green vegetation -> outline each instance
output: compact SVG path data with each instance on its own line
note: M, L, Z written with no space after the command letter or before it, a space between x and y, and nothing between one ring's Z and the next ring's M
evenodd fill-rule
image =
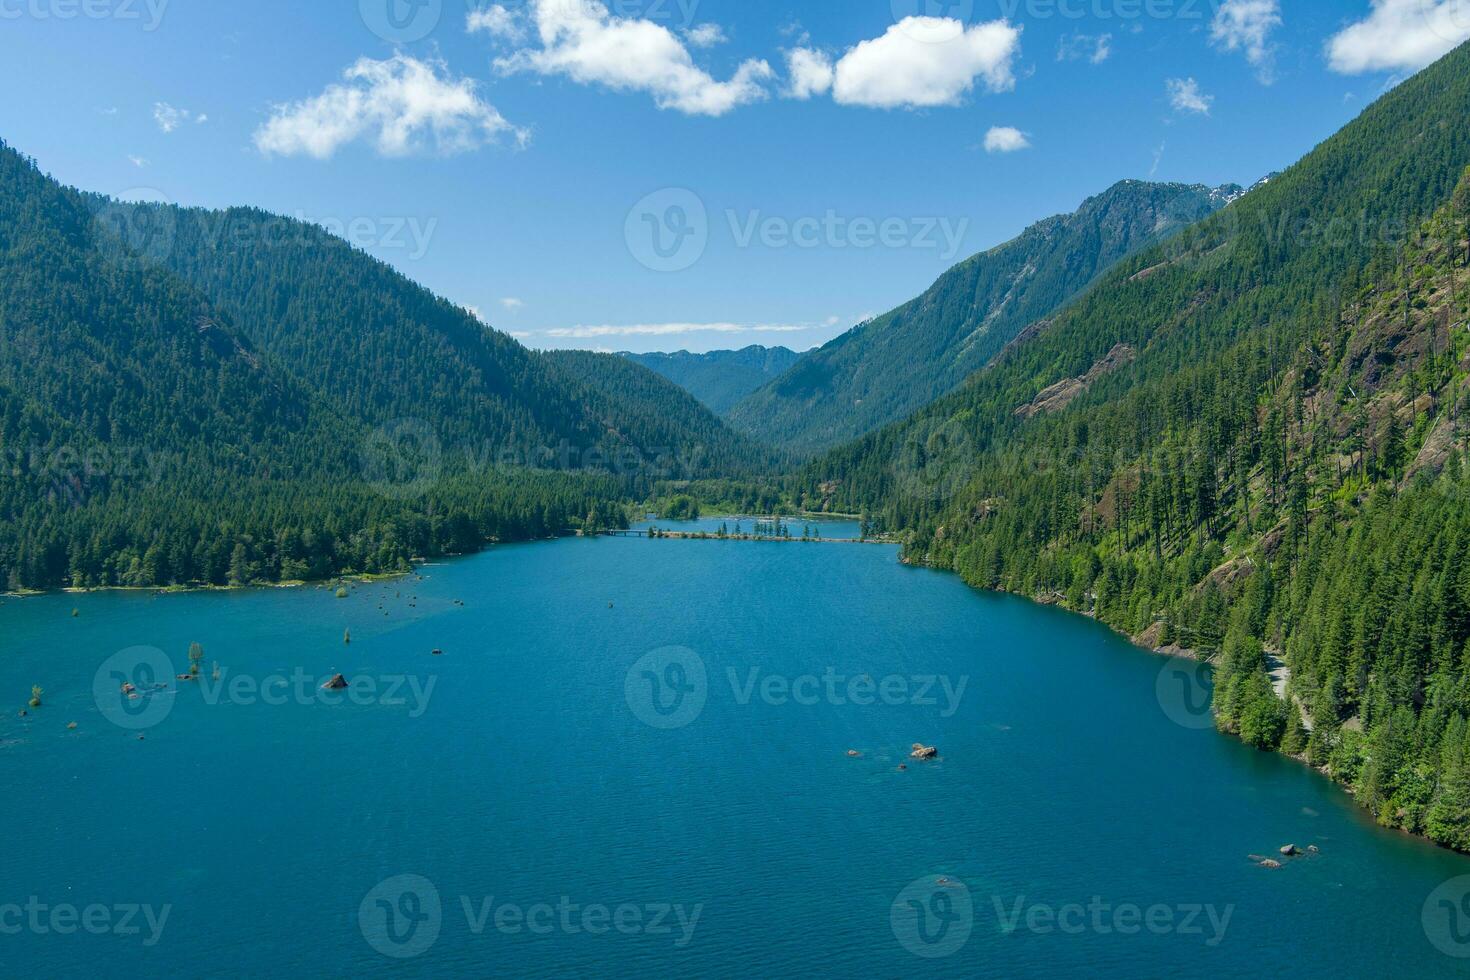
M688 352L632 354L627 352L621 355L654 371L687 391L717 414L724 414L743 398L784 372L795 363L800 355L786 348L752 345L742 349L693 354Z
M1214 661L1217 724L1255 746L1299 754L1349 787L1378 820L1462 849L1470 846L1470 569L1470 476L1467 472L1470 284L1470 131L1450 122L1470 115L1470 47L1463 47L1389 93L1296 166L1173 240L1128 259L1024 343L1015 345L956 392L910 418L813 462L788 487L805 508L868 512L883 529L903 532L907 559L956 570L971 584L1041 597L1090 614L1150 646L1186 648ZM1278 662L1285 685L1285 700L1275 695L1269 673Z
M805 354L783 374L730 409L728 415L736 426L779 445L806 452L828 448L901 418L952 390L1034 323L1052 314L1115 262L1219 209L1240 187L1212 188L1129 180L1085 201L1075 213L1047 218L1009 242L975 256L949 270L921 296L888 313L860 325L817 350Z
M248 209L215 212L116 202L64 188L0 143L0 589L191 584L231 585L406 570L413 558L472 552L488 542L533 539L623 524L623 502L647 496L659 480L761 473L776 457L728 429L678 387L618 357L541 355L523 347L315 226Z

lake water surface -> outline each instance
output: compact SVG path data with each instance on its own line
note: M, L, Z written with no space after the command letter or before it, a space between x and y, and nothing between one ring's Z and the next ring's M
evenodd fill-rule
M1203 726L1190 668L1139 651L1091 621L1008 597L976 593L946 574L900 566L893 546L628 539L575 539L503 548L348 592L316 587L166 595L120 592L0 600L0 921L0 976L268 975L747 976L1245 977L1448 976L1463 974L1460 901L1470 860L1373 826L1338 788L1292 761L1252 750ZM1289 842L1321 849L1270 871L1251 860ZM179 683L193 641L205 649L201 680ZM355 686L323 697L318 684L340 671ZM939 761L909 761L912 742L938 746ZM19 717L33 683L44 687L44 706ZM823 524L824 537L855 536L856 527ZM139 682L140 698L123 697L121 680Z

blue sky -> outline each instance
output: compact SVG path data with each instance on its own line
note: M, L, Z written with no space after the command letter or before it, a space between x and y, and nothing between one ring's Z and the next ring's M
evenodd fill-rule
M61 180L95 191L208 206L246 204L322 222L531 346L703 350L758 343L810 348L918 293L948 266L1124 178L1244 184L1293 162L1385 90L1470 35L1470 0L857 0L803 5L755 0L383 0L208 2L202 0L0 0L0 136Z

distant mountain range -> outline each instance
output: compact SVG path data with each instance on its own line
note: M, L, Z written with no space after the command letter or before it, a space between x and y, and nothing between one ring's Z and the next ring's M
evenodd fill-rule
M625 352L621 355L656 372L692 393L696 398L717 413L723 414L740 400L785 371L797 361L799 355L784 347L767 347L752 345L739 350L726 350L697 354L687 352L634 354Z
M1039 221L1011 241L966 260L944 274L921 296L848 332L796 361L787 371L728 409L732 424L764 440L804 453L833 446L903 417L955 388L1027 327L1055 313L1115 263L1227 205L1245 192L1238 184L1215 187L1126 180L1083 202L1076 212Z

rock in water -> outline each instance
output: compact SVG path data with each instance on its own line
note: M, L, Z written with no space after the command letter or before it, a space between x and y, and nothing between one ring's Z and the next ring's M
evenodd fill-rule
M1279 848L1279 852L1284 856L1290 857L1298 855L1300 852L1296 845L1292 844L1288 844Z
M849 749L846 754L850 758L857 758L861 757L862 753L857 750L853 749Z
M347 681L341 673L335 675L322 685L322 689L327 690L339 690L347 688L349 686Z
M1268 858L1259 862L1259 866L1268 869L1277 869L1282 866L1280 862L1273 859Z
M913 743L911 754L911 758L918 760L932 760L938 757L938 752L937 747L931 746L925 746L921 743Z

